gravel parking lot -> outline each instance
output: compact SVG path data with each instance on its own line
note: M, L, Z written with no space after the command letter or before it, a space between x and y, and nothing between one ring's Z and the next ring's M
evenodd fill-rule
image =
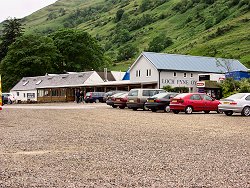
M209 114L197 113L191 115L144 111L134 111L127 109L113 109L103 104L77 104L71 103L65 104L19 105L7 105L0 113L0 187L20 188L25 187L103 187L179 187L204 188L221 187L250 188L250 118L238 115L228 117L223 114L213 113Z

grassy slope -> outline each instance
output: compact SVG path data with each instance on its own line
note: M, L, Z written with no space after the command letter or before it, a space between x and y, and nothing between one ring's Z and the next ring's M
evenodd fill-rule
M163 51L165 52L172 53L197 55L212 56L217 56L222 57L232 55L232 57L238 59L250 68L250 36L249 32L250 28L250 21L246 22L242 22L241 20L246 18L250 19L250 12L243 14L236 8L230 9L230 16L218 24L207 30L203 29L205 28L204 22L198 22L194 18L194 10L200 7L194 7L182 14L174 12L172 8L178 0L170 0L170 1L154 9L143 12L155 15L159 15L163 13L170 15L163 19L130 33L136 36L132 43L139 48L138 56L140 52L147 49L149 42L156 36L162 33L168 35L174 40L174 44ZM26 32L28 33L45 31L50 29L55 30L63 27L63 22L70 12L79 9L97 4L102 2L105 0L59 0L59 1L27 17L24 22L26 25ZM95 26L98 21L102 22L115 17L116 12L120 8L119 5L114 5L110 11L101 14L98 19L88 21L77 26L78 29L82 29L88 32L93 36L99 35L102 39L101 44L104 45L109 39L110 32L115 26L114 20L109 21L106 25L100 26ZM139 7L135 5L140 5L142 0L131 0L129 4L123 8L128 15L132 18L141 17L142 13L135 15L135 8ZM227 25L233 26L232 29L220 36L211 39L207 39L208 36L216 32L217 28L226 26ZM49 12L57 12L60 8L64 8L67 14L50 21L46 20L48 16ZM135 56L134 58L126 62L121 62L112 67L113 70L126 70L127 68L137 57ZM204 17L211 16L209 12L214 8L210 6L205 9L199 11ZM191 17L194 19L187 23L186 21L187 17ZM114 55L113 59L115 59L115 54L118 49L115 49L113 53ZM216 49L216 54L213 54L214 49Z

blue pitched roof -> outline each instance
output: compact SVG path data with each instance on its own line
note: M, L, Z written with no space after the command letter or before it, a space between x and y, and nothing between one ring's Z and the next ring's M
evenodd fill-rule
M130 70L126 71L126 72L122 80L130 80Z
M186 55L170 54L161 53L147 52L143 52L142 55L147 59L159 70L171 70L186 71L201 72L222 73L228 72L228 70L225 65L226 64L230 67L230 71L248 71L248 69L242 64L237 60L231 59L226 59L209 57L195 56ZM220 66L223 65L225 66Z

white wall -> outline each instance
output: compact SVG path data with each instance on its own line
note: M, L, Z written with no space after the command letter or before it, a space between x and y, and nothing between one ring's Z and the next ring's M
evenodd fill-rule
M17 102L19 100L22 101L28 101L28 99L33 101L37 101L37 90L28 90L26 91L11 91L11 92L14 96ZM30 94L34 94L34 98L28 97L28 93L30 96ZM17 92L19 92L19 96L18 97Z
M160 88L162 88L164 86L171 85L169 86L176 87L186 87L190 88L189 92L196 92L197 90L196 85L197 81L199 81L198 73L193 72L177 71L162 71L160 74ZM174 72L176 72L176 76L174 76ZM186 77L184 77L184 73L186 73ZM191 77L191 74L193 74L193 77Z
M130 78L131 82L157 82L158 80L158 75L159 75L158 71L153 65L153 64L148 61L145 57L141 56L137 61L132 67L130 70ZM147 78L147 70L148 70L151 69L151 76L148 76ZM136 77L136 71L139 70L140 70L140 77Z
M88 84L103 83L104 82L97 72L94 71L92 75L84 82L84 84Z

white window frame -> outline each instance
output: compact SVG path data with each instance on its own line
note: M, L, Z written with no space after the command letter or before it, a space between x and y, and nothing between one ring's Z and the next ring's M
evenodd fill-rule
M193 73L191 73L190 76L190 78L193 78Z
M151 77L151 69L147 69L146 76L147 77Z
M173 77L177 77L177 72L173 72Z
M184 79L185 78L187 78L187 73L185 71L183 74Z

